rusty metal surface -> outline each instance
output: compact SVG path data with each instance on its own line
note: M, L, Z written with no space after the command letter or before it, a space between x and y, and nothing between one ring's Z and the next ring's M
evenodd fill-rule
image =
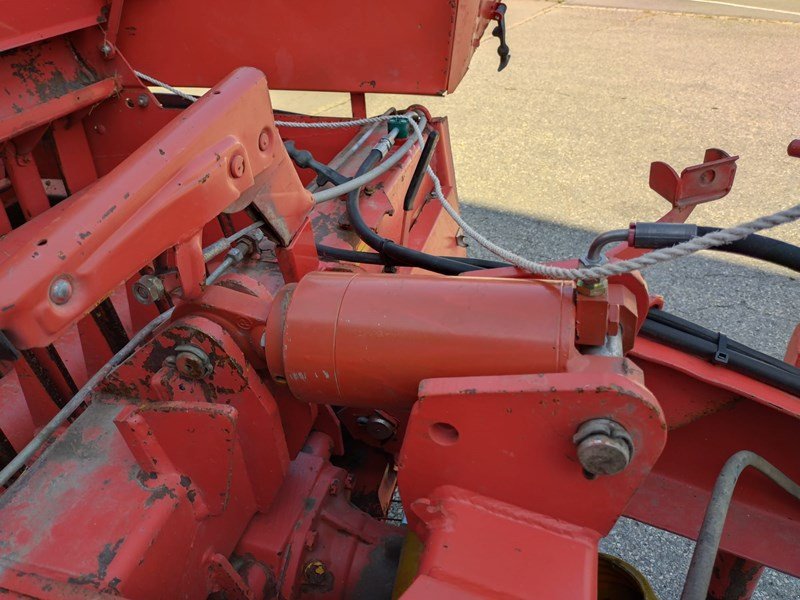
M351 90L353 111L365 113L364 91L445 92L456 87L497 3L477 0L444 3L414 2L405 8L351 5L218 4L112 2L105 5L79 0L66 7L37 1L6 14L16 28L0 37L0 74L9 100L0 106L1 153L0 323L9 360L0 361L0 462L17 453L84 382L154 316L174 306L173 319L115 369L13 483L0 493L0 590L42 598L95 597L99 592L133 598L390 597L407 530L384 522L398 480L411 528L421 541L403 597L594 598L597 590L597 542L622 514L694 537L719 463L746 444L795 477L798 398L678 351L635 337L650 307L659 304L638 274L613 278L603 294L576 297L571 283L538 281L510 267L448 279L409 268L377 275L381 267L318 260L316 243L363 251L340 201L314 207L307 186L314 175L294 169L281 143L288 138L326 163L360 134L357 130L277 130L264 74L273 87ZM798 508L745 474L731 510L712 594L745 599L764 564L800 574ZM402 211L403 197L420 154L418 147L365 189L360 201L368 227L418 250L463 257L457 229L423 183L409 212ZM686 220L693 205L728 193L736 158L708 150L704 163L679 174L657 162L650 184L675 207L662 220ZM254 222L266 219L269 237L210 286L206 278L222 257L205 264L202 248ZM194 105L150 93L137 79L134 67L176 83L216 86ZM441 138L432 161L448 198L458 205L447 120L429 119ZM156 303L139 304L131 288L141 275L156 279L163 289ZM339 169L351 176L383 130L380 126ZM619 356L592 355L610 336L620 338ZM314 23L323 23L312 45L299 42ZM787 361L798 362L799 333L787 349ZM243 68L227 75L247 57L265 72ZM317 118L289 114L282 119L312 121ZM623 246L609 256L631 256Z

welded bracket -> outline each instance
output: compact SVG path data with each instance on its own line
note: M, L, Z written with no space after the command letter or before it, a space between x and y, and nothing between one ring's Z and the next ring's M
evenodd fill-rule
M684 169L680 175L668 164L658 161L651 163L649 183L651 188L667 200L676 208L683 208L719 199L728 194L732 188L738 156L731 156L721 149L711 148L705 151L704 162Z

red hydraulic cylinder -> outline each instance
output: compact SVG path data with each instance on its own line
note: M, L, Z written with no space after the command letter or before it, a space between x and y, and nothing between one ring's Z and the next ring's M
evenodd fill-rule
M416 401L419 383L426 378L561 372L574 351L575 315L572 284L566 282L435 276L337 273L312 273L296 284L287 286L275 297L267 323L266 354L269 371L276 381L287 383L293 395L301 401L365 407L408 407Z

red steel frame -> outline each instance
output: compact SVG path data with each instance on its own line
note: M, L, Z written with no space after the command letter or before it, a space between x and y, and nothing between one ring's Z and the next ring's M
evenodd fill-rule
M728 456L743 448L757 452L797 480L800 468L792 458L800 429L798 397L634 334L653 304L640 276L613 277L603 297L576 296L573 283L534 280L510 267L451 278L319 259L314 243L361 250L339 200L315 207L306 187L312 175L295 170L281 142L288 137L326 163L354 138L352 130L282 130L275 126L265 72L272 87L352 91L355 111L364 111L364 91L441 93L455 89L495 8L495 2L411 3L405 9L338 5L206 4L114 2L16 8L6 18L16 26L1 40L0 77L11 100L0 107L3 160L0 230L0 329L7 340L0 366L0 458L7 463L125 341L167 306L137 304L131 287L143 273L161 275L176 307L169 322L94 389L90 401L0 497L0 589L17 597L66 598L113 592L128 597L390 597L593 598L597 588L597 544L622 514L695 538L716 476ZM800 507L752 473L744 475L734 497L711 591L714 598L749 598L763 564L800 576ZM374 183L362 200L363 217L381 234L430 253L463 256L456 228L422 186L411 213L402 211L404 191L420 154L418 147ZM611 417L627 429L635 448L630 466L617 475L587 479L578 462L571 436L583 422ZM210 286L202 247L256 217L266 220L271 239ZM664 220L684 221L695 203L715 199L696 190L697 167L678 173L659 163L651 182L675 206ZM214 86L192 107L174 106L142 85L130 65L177 83ZM432 161L450 201L457 201L446 119L429 119L442 138ZM190 377L174 359L188 345L208 356L209 372ZM589 355L578 350L622 332L627 358ZM400 528L383 522L397 481L409 525ZM736 159L710 149L704 168L719 168L730 190ZM383 132L377 129L338 169L350 176ZM56 202L41 180L62 180L69 197ZM299 44L298 37L313 28L337 37ZM799 332L787 348L787 362L798 364ZM365 425L373 419L389 434L375 437ZM392 32L404 34L404 45L385 44ZM617 258L637 252L622 245Z

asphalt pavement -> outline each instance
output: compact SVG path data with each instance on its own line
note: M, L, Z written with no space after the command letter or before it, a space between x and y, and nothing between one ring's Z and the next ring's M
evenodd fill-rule
M786 143L799 134L800 4L797 0L567 0L563 3L534 0L508 0L510 64L503 73L496 73L495 39L485 39L458 91L445 98L368 95L368 113L421 102L437 115L448 115L463 215L480 231L518 253L540 260L579 256L596 233L626 226L632 220L655 220L668 209L667 203L648 188L649 163L663 159L678 169L701 162L705 148L716 147L741 156L733 191L725 199L696 208L694 222L716 226L730 226L798 203L800 160L786 157ZM652 290L663 295L669 310L781 358L800 311L797 273L713 253L652 268L645 273ZM629 520L622 520L601 547L632 562L648 576L662 600L677 599L692 550L692 542ZM346 95L275 92L275 106L316 114L348 115L349 103ZM762 578L756 599L800 599L800 580L770 571ZM800 244L800 225L778 227L770 235ZM473 244L470 251L477 256L487 256Z

